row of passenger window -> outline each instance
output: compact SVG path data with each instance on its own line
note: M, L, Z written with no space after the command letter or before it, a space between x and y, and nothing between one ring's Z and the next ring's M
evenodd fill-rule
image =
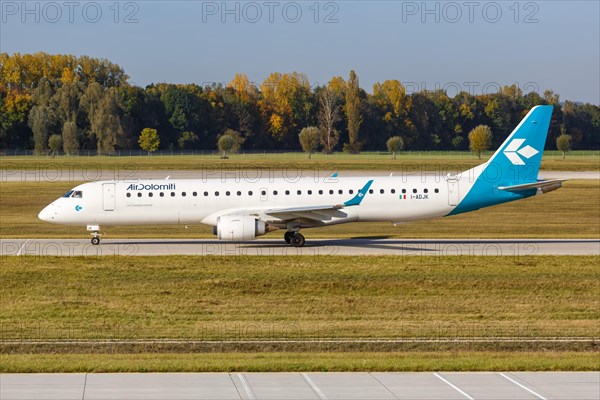
M306 195L313 195L313 190L306 190ZM279 194L278 190L273 190L271 194L275 196ZM267 196L267 191L262 189L261 196ZM317 190L318 195L322 195L326 192L323 190ZM341 189L337 191L339 195L343 195L345 191ZM193 197L197 197L199 193L195 191L191 193ZM348 189L348 194L352 195L355 191L352 189ZM231 196L231 191L226 191L224 196ZM166 193L162 192L158 192L160 197L164 197ZM173 192L169 192L171 197L175 197L177 193ZM205 197L209 196L209 192L206 191L202 193ZM213 193L217 197L221 194L218 190ZM391 189L390 191L391 195L396 193L396 189ZM402 195L407 193L407 189L402 189L401 191ZM385 194L385 189L380 189L379 194ZM429 194L429 189L424 189L422 193ZM298 195L302 195L302 191L297 189L296 194ZM242 196L242 191L236 191L237 196ZM252 196L254 191L247 191L248 196ZM329 190L329 194L331 195L335 194L335 190ZM185 192L181 192L181 197L186 197L187 193ZM289 190L285 190L285 195L290 195L291 193ZM137 192L137 197L142 197L142 192ZM153 192L148 192L148 197L153 197ZM412 193L418 193L418 189L412 189ZM126 196L131 197L133 193L127 192ZM369 193L373 195L374 190L370 188ZM434 192L439 194L439 189L435 188Z

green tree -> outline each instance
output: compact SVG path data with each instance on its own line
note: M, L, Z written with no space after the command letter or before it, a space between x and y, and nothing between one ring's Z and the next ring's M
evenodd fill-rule
M389 138L386 144L389 152L392 152L394 161L396 158L396 154L404 148L404 141L402 137L400 136L394 136Z
M344 148L351 153L356 154L359 152L364 143L359 140L359 133L360 127L363 121L362 117L361 108L362 108L360 94L359 80L354 70L351 70L349 79L347 85L345 96L346 103L345 108L348 124L349 143Z
M29 125L33 133L34 147L35 153L39 155L47 154L48 148L48 139L55 120L53 111L50 107L42 105L37 105L32 108L29 114L29 120L28 118Z
M54 158L63 146L63 140L61 135L57 134L54 134L49 137L48 142L49 150L50 148L52 158Z
M566 156L566 153L571 150L572 137L564 132L559 136L557 137L556 142L556 148L562 152L562 159L564 160Z
M308 154L308 158L310 159L313 152L317 151L319 145L319 141L320 137L319 130L317 127L306 127L301 130L299 136L299 140L303 150Z
M70 155L77 154L79 150L78 128L75 121L66 121L63 126L62 134L63 142L63 149L66 155Z
M144 128L139 136L138 143L141 149L147 151L149 157L152 152L156 151L159 147L160 143L160 139L158 133L156 129L148 128Z
M198 142L198 137L195 133L188 131L184 131L181 135L178 140L178 144L181 149L190 149L195 147L197 142Z
M218 139L217 146L218 144L218 150L222 152L222 159L228 159L227 153L237 153L241 147L245 139L241 137L240 133L236 131L231 129L227 129Z
M470 144L470 151L477 152L479 160L481 158L481 152L485 151L489 149L491 145L493 136L490 128L486 125L480 125L471 130L468 136Z

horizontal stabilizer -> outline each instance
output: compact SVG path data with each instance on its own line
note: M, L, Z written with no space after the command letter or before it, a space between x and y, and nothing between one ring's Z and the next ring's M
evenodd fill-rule
M534 189L540 189L545 192L546 192L560 188L562 186L562 182L567 181L564 179L555 179L553 180L541 180L536 182L517 185L510 186L498 187L499 190L514 192L518 192L523 191Z

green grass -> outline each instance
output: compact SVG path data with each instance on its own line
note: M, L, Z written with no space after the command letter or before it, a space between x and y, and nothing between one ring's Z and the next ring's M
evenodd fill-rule
M401 153L397 160L392 160L388 153L366 153L355 155L340 153L329 155L315 153L309 161L304 153L254 154L243 154L233 155L227 160L221 160L218 155L170 155L109 157L105 156L79 157L60 156L55 158L30 156L22 157L4 156L0 158L0 169L11 170L31 170L60 169L93 171L97 168L126 171L137 170L202 170L277 169L319 169L323 171L366 170L394 171L415 169L424 170L465 170L486 161L492 153L485 154L480 161L474 154L466 152L411 152ZM571 152L565 160L556 152L546 152L541 166L543 170L600 171L600 151Z
M3 339L19 339L180 338L226 340L242 339L397 338L526 336L531 337L598 337L600 313L598 256L461 257L411 257L389 256L335 257L327 256L305 257L191 257L187 256L72 258L71 257L4 257L0 273L2 296L0 319Z
M413 222L395 227L389 223L355 223L302 231L308 239L315 238L387 237L394 238L600 238L600 181L566 181L563 188L544 195L456 216L434 220ZM78 183L72 182L41 183L31 182L2 182L0 186L0 237L43 238L85 238L89 237L84 227L71 227L46 223L37 219L38 211ZM210 226L191 226L189 230L177 225L171 226L103 227L105 238L148 238L152 237L187 238L213 238ZM278 231L265 237L281 238L282 233Z
M267 372L322 371L496 371L597 371L600 367L600 359L596 352L553 352L545 351L508 353L500 352L394 352L306 353L220 353L198 354L138 354L134 356L123 354L3 354L0 360L0 373L79 372Z
M275 339L382 338L532 337L585 337L598 339L600 314L598 256L460 257L186 257L103 257L97 258L5 257L0 268L2 295L0 313L0 372L109 372L248 371L402 371L599 370L598 344L570 345L522 342L507 346L494 343L443 343L424 346L406 344L367 348L318 342L310 348L277 347L242 348L226 343L200 348L185 344L171 348L152 345L126 346L95 344L96 340L171 338L226 340ZM72 343L60 345L52 340L91 340L87 345ZM50 342L38 345L29 340Z

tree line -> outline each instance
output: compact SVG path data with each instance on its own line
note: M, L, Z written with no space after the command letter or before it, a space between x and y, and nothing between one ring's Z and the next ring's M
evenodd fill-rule
M300 150L303 146L299 134L305 128L313 128L311 147L327 153L338 151L357 153L363 150L383 150L387 148L419 150L469 150L468 134L477 126L486 125L493 133L490 146L497 147L533 106L543 104L555 105L547 146L550 150L556 148L556 138L562 134L569 135L572 149L600 149L600 106L559 100L559 95L550 90L540 94L533 92L525 94L515 85L503 87L498 93L479 95L461 92L451 98L444 90L409 93L399 80L389 80L374 84L370 93L361 88L357 74L351 70L347 79L337 75L325 84L312 87L307 77L299 73L272 73L260 84L252 83L245 74L237 74L227 85L217 84L210 85L155 83L143 88L130 84L123 68L107 60L83 56L40 54L0 53L0 149L34 149L37 154L47 154L59 147L67 154L76 154L81 150L107 154L119 149L136 149L141 146L140 135L145 128L155 130L159 140L152 141L152 146L164 149L213 149L222 141L223 146L251 150Z

